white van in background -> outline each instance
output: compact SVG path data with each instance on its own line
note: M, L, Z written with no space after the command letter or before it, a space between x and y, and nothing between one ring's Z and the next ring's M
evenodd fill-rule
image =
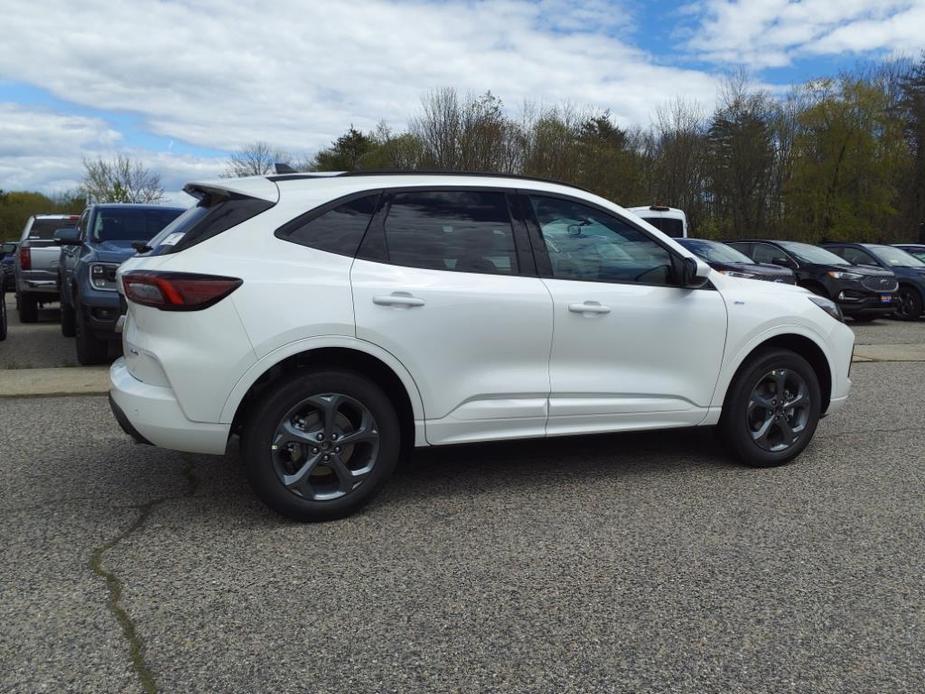
M651 224L670 237L675 238L685 238L689 235L686 216L683 210L666 206L652 205L650 206L631 207L627 209Z

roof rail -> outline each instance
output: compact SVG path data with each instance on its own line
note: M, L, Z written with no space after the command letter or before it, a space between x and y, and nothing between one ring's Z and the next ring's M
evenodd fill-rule
M592 191L577 185L554 179L515 174L483 171L423 170L400 170L388 169L386 170L362 170L342 172L331 174L320 172L300 174L273 175L267 176L271 180L276 181L337 176L337 177L345 177L382 176L396 175L417 176L450 176L473 177L500 178L541 182L554 184L572 188L597 195Z

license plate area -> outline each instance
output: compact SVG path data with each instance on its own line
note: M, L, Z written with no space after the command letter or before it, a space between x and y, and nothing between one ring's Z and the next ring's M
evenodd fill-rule
M893 296L891 294L887 294L885 295L881 295L880 300L882 304L891 304L893 300Z

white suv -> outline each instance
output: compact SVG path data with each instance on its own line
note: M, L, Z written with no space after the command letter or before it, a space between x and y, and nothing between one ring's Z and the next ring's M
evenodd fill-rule
M150 242L151 250L123 263L118 281L127 303L123 334L125 356L111 368L111 402L118 421L137 440L183 451L222 454L232 433L240 433L242 453L253 489L272 508L295 519L322 520L347 515L381 490L402 452L413 446L663 428L718 425L732 452L747 465L772 466L791 460L808 445L820 417L847 400L853 336L832 302L800 288L723 276L630 212L595 195L566 185L515 177L455 174L305 174L211 181L186 186L200 201Z

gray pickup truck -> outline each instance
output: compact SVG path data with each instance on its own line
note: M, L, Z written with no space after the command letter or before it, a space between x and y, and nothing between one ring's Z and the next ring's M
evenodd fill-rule
M39 305L59 301L58 272L61 250L54 240L54 234L57 229L76 226L79 215L61 215L39 214L29 218L22 233L14 265L15 289L19 318L22 323L32 323L37 321Z

